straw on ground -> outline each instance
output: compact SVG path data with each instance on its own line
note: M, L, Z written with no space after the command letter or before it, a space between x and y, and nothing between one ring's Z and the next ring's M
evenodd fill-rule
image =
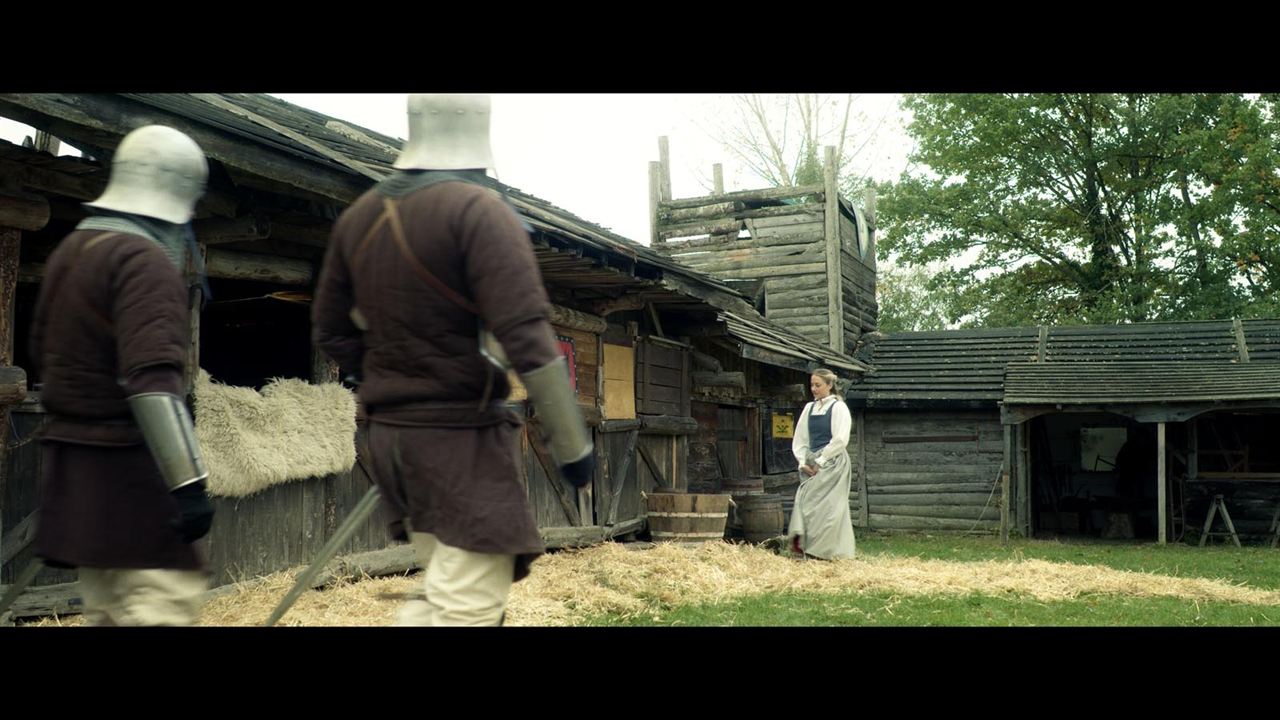
M639 551L608 542L592 548L551 554L536 561L531 577L513 586L507 613L508 626L568 626L605 613L623 618L640 617L680 605L723 602L754 595L793 592L959 596L975 594L1030 598L1040 602L1068 601L1089 595L1178 598L1198 602L1280 605L1280 591L1254 588L1216 579L1179 577L1085 565L1029 559L964 562L870 555L846 562L797 561L754 546L710 543L694 548L666 544ZM320 626L378 626L391 624L404 595L421 592L421 575L349 581L325 590L304 593L280 624L285 625ZM292 584L297 571L288 571L240 585L236 591L213 599L205 606L202 625L260 625ZM78 617L46 621L42 624L78 624Z

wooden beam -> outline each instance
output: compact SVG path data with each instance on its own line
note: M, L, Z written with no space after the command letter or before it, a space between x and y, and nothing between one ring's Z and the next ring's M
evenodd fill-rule
M592 305L592 311L602 318L617 312L638 310L644 308L647 303L640 297L633 295L623 295L625 296L610 300L599 301Z
M825 272L828 265L824 262L804 263L780 266L772 268L758 268L739 270L729 270L715 271L716 278L720 280L745 280L767 278L771 280L783 276L805 276ZM834 281L839 284L839 278ZM745 298L741 302L746 303ZM830 289L828 284L828 293Z
M576 526L583 526L582 517L578 509L569 499L561 485L560 473L558 468L548 455L542 444L540 425L535 421L531 421L526 425L529 444L535 455L547 478L548 482L566 514L567 518Z
M837 352L843 352L843 301L839 226L840 212L837 179L837 165L836 148L828 145L825 149L824 178L825 206L825 226L828 324L829 330L829 346Z
M660 220L670 224L686 223L714 218L725 218L745 209L740 203L726 202L702 206L695 208L669 210L659 215Z
M1003 453L1001 479L1000 522L999 529L1002 542L1007 543L1009 538L1009 521L1011 466L1011 425L1003 425Z
M672 238L705 235L733 234L734 239L741 228L741 221L730 218L688 223L677 225L668 225L657 230L657 237L664 242Z
M314 274L312 262L301 259L280 257L256 253L248 253L219 248L206 250L206 271L209 278L259 281L286 285L305 286L310 285ZM44 264L28 263L20 267L18 276L23 283L39 283L44 274Z
M637 451L649 470L659 487L664 487L668 489L674 489L674 485L659 468L646 448L642 445L637 445Z
M193 223L193 229L197 240L206 245L215 245L266 239L271 235L272 229L270 220L264 215L253 215L234 218L213 218L205 220L198 220Z
M313 277L313 263L301 260L253 254L210 248L206 267L209 277L226 279L251 280L281 284L303 286L311 284Z
M691 417L667 415L639 415L643 433L647 435L657 434L670 435L686 435L696 433L698 428L697 421Z
M21 231L17 229L0 227L0 366L12 366L14 347L15 300L18 281L21 240Z
M662 245L663 241L659 233L658 222L658 208L661 201L661 162L651 161L649 165L649 188L650 210L650 244L655 247Z
M741 390L746 390L745 372L736 371L723 372L706 371L692 372L692 383L694 387L732 387Z
M713 166L713 193L716 195L720 195L724 194L723 169L721 163L715 163Z
M639 428L642 424L640 419L623 419L605 420L600 423L599 427L600 433L616 433L629 431Z
M1187 423L1188 458L1187 463L1188 481L1195 482L1199 473L1198 463L1199 455L1198 430L1198 418L1192 418Z
M669 145L669 141L667 136L659 136L659 161L661 168L661 183L660 187L662 200L669 201L673 199L671 183L671 171Z
M674 336L703 337L723 337L729 335L726 326L718 323L699 323L695 321L683 322L678 319L675 323L669 323L669 328Z
M15 313L16 295L18 284L21 231L17 229L0 227L0 366L12 366L14 353ZM0 399L0 503L6 498L9 479L8 447L11 434L9 404L20 401L15 392L9 392L10 399L8 405ZM25 374L21 382L21 394L25 396Z
M651 320L655 334L659 337L663 337L665 336L655 305L652 303L647 303L648 314Z
M596 334L601 334L607 329L608 323L602 317L581 311L557 305L551 305L550 320L552 324L565 328L579 330Z
M74 175L46 168L33 166L7 158L0 158L0 174L12 179L17 186L49 194L66 196L79 200L91 200L100 196L106 185L106 173L100 170L90 174Z
M868 527L869 515L869 498L867 486L866 465L866 435L865 428L866 424L865 411L858 409L855 414L854 420L856 429L857 455L856 465L858 476L858 491L860 495L861 503L859 518L861 527Z
M331 234L331 226L311 225L301 225L276 222L271 225L271 237L282 241L321 248L327 247Z
M1017 482L1017 504L1016 521L1023 538L1031 538L1031 511L1030 490L1031 454L1029 426L1025 423L1014 426L1015 446L1019 447Z
M1250 361L1246 338L1244 334L1241 320L1238 318L1233 318L1233 330L1238 350L1239 358L1239 362L1246 363Z
M742 344L740 354L744 358L773 365L780 367L809 372L821 366L820 362L807 358L796 357L791 355L769 350L748 344Z
M34 541L38 516L38 511L33 511L12 528L5 532L0 543L0 566L4 565L21 553Z
M154 124L167 125L191 137L211 159L345 203L355 200L371 185L369 178L353 176L347 169L327 168L321 163L303 159L213 128L205 123L110 94L40 94L0 93L0 115L46 130L65 140L85 142L96 147L114 149L126 133L136 128Z
M12 179L17 186L49 195L68 197L80 201L94 200L101 195L107 183L108 174L104 169L93 168L93 172L81 174L68 173L42 166L29 165L22 161L25 156L12 154L0 160L0 174ZM231 217L236 213L237 202L235 198L213 190L207 190L196 204L197 215L212 214Z
M612 538L639 532L646 525L646 519L642 514L641 516L623 521L614 525L606 527L606 537Z
M15 190L0 190L0 227L31 231L36 231L45 227L51 217L50 202L42 196L30 194Z
M544 544L549 548L561 548L586 547L604 542L606 538L606 527L594 525L592 526L554 527L539 528L539 533Z
M691 208L718 202L731 201L740 201L745 203L787 199L804 196L824 196L824 185L807 185L805 186L787 186L727 193L722 195L706 196L676 200L672 199L663 201L664 209L670 209Z
M770 247L794 246L821 245L824 237L820 234L804 232L749 238L738 238L734 236L714 235L710 237L693 238L670 244L664 244L660 250L676 260L683 260L687 254L697 252L710 252L736 250L751 250Z
M380 577L405 573L422 568L413 545L405 544L378 550L343 556L333 560L312 580L311 589L318 589L334 584L344 579L350 579L364 577Z
M886 433L882 438L882 444L908 443L971 442L978 441L979 435L975 433L966 434L947 434L925 435L890 435Z
M200 365L200 325L203 303L204 305L203 291L197 279L196 266L193 258L189 258L185 274L187 286L192 289L189 306L189 340L188 353L184 369L184 385L187 398L194 398L195 385ZM208 250L203 242L197 242L197 250L204 260L208 258Z
M660 209L659 219L670 224L672 230L682 230L681 225L716 219L725 220L768 220L768 223L750 223L762 230L767 229L771 231L750 240L757 245L763 244L769 239L789 236L794 237L811 231L808 226L823 223L823 211L812 204L753 208L745 206L741 201L732 201L684 209ZM784 235L780 229L789 226L800 226L800 230Z
M594 488L596 483L590 482L586 486L576 489L576 494L578 502L578 510L579 524L585 525L590 524L594 524L595 520ZM604 452L603 446L599 451Z
M1166 422L1159 422L1157 426L1157 434L1158 456L1157 460L1158 504L1158 544L1163 545L1167 544L1166 469Z
M877 531L902 530L916 531L920 530L951 531L963 533L973 531L981 531L999 534L999 522L995 520L974 520L966 518L946 518L912 517L889 515L876 513L870 515L870 521Z
M681 294L703 300L718 309L731 310L737 310L751 315L755 314L754 308L741 293L728 288L719 287L710 285L670 273L664 273L661 282L663 287Z
M54 615L64 616L82 613L83 605L77 582L59 584L29 588L19 596L8 612L14 618L27 618L42 617ZM0 593L7 589L0 585Z

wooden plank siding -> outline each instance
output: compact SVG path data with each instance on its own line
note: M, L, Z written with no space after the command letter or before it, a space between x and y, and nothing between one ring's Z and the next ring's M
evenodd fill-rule
M998 479L1003 460L1003 434L998 412L993 411L865 411L865 464L869 524L872 529L905 530L969 530L993 532L999 528Z
M638 343L636 349L636 408L638 413L645 414L688 417L690 409L690 360L688 350L650 338Z
M877 329L878 307L876 302L874 258L865 258L848 202L824 203L826 193L803 196L804 202L761 209L709 198L705 205L674 209L669 203L659 203L659 234L668 239L660 249L680 263L725 280L762 280L765 285L765 316L770 320L824 347L838 341L840 352L854 353L863 334ZM834 230L828 226L827 215L831 206L839 206L834 250L828 250L826 236ZM672 241L676 233L698 230L709 236ZM716 225L738 221L747 236ZM834 258L839 258L839 278L830 279ZM698 223L679 225L678 220L697 216ZM840 308L834 317L832 307Z

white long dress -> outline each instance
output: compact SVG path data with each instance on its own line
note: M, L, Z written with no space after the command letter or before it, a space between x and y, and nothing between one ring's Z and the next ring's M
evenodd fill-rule
M852 427L852 417L846 405L837 398L830 396L822 400L809 403L802 412L794 433L792 451L801 467L811 458L820 471L811 478L800 472L801 478L789 524L788 536L800 536L800 545L806 554L825 559L854 558L856 547L849 502L851 478L851 464L846 451ZM830 418L831 441L819 447L810 447L810 415Z

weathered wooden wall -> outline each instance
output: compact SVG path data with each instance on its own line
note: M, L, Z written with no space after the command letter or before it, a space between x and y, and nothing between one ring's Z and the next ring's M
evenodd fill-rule
M665 415L689 417L690 397L690 352L685 348L650 337L638 342L636 346L636 409L639 414Z
M854 464L865 468L870 528L890 530L976 531L996 532L999 527L999 479L1003 462L1003 432L998 412L904 410L892 411L867 410L865 414L865 456Z
M655 247L684 264L724 280L760 279L765 285L766 318L824 345L830 345L833 307L841 308L844 352L853 352L861 335L877 328L878 307L875 295L876 274L873 242L860 238L854 210L841 199L838 221L828 229L826 195L820 187L787 193L796 204L781 204L779 199L765 197L763 191L658 203L658 235L661 242ZM829 297L835 286L828 279L829 265L840 257L839 303L833 303ZM840 251L828 251L826 234L834 230Z
M843 203L839 225L841 247L841 264L844 322L844 337L846 352L852 352L856 347L857 341L863 333L874 331L878 326L878 306L876 298L876 270L874 246L859 236L859 228L851 215L855 211Z
M660 210L659 235L664 239L707 233L709 237L662 243L656 247L682 263L721 279L763 279L765 284L766 316L783 326L824 345L828 342L828 319L826 274L825 207L821 188L811 188L807 194L790 193L797 204L777 204L779 200L765 196L764 192L733 194L744 199L726 202L714 197L704 198L705 205ZM699 222L678 222L696 212ZM700 202L696 200L677 201L682 204ZM747 232L749 237L738 238L741 231ZM677 203L663 203L661 209Z

